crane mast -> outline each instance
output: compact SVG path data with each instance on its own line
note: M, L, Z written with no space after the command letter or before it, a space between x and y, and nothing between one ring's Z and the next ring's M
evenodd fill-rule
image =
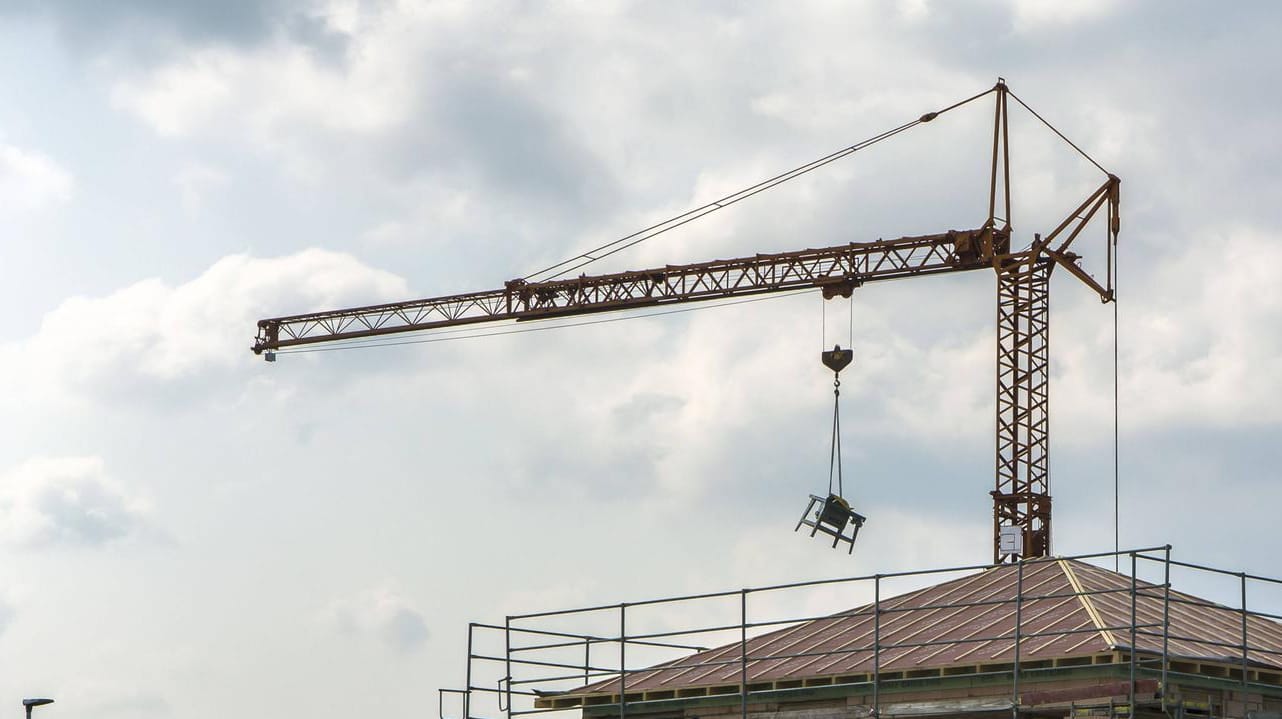
M849 297L855 288L876 281L992 268L997 279L996 426L993 537L994 564L1051 554L1051 501L1049 475L1049 280L1054 269L1061 266L1097 293L1103 302L1114 301L1114 254L1119 225L1119 179L1112 174L1047 236L1036 235L1026 249L1011 250L1009 155L1007 151L1007 86L1000 80L992 90L996 97L988 218L979 228L713 261L547 281L510 280L501 289L262 319L252 351L272 359L274 351L314 344L508 320L525 321L816 288L827 298ZM1080 266L1080 257L1069 248L1105 206L1107 218L1107 281L1102 285ZM939 113L928 113L919 122L931 121ZM1012 546L1001 539L1018 538Z

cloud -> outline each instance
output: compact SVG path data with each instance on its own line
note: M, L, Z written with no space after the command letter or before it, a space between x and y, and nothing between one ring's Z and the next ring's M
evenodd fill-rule
M17 213L38 211L67 202L72 196L75 184L72 174L48 156L36 151L0 143L0 197L4 197L4 203L0 207L0 218Z
M347 635L373 638L390 649L400 652L411 652L423 646L429 638L430 634L422 613L405 598L389 588L384 587L365 591L351 598L336 600L323 613L323 620L338 632Z
M183 167L174 177L173 182L178 187L183 207L189 212L198 212L206 206L210 195L226 187L229 181L228 174L216 168L198 164L193 164Z
M0 365L14 381L11 392L35 401L49 400L50 396L107 399L134 405L139 402L188 403L217 385L211 383L218 375L242 371L254 358L249 351L257 318L318 308L366 304L408 296L405 282L395 275L367 267L349 255L320 250L309 250L286 257L263 259L239 254L222 258L196 278L175 286L158 279L146 279L102 297L71 297L45 316L36 335L0 348Z
M1255 426L1282 422L1282 407L1276 400L1282 396L1282 341L1275 329L1282 326L1282 290L1276 280L1275 268L1282 264L1282 245L1274 234L1241 224L1194 234L1208 238L1157 267L1141 290L1148 295L1145 304L1127 318L1127 336L1123 338L1127 375L1124 388L1128 396L1128 417L1143 424L1210 423L1220 426Z
M300 3L288 3L283 0L223 0L217 4L197 0L124 0L107 4L74 0L9 0L0 4L0 15L35 16L51 20L65 33L73 47L88 46L95 49L117 43L127 45L129 41L146 41L159 34L199 43L219 42L240 45L249 45L261 41L282 24L297 16L306 17L307 13L299 10Z
M194 49L174 61L146 69L115 84L110 96L115 105L139 117L161 135L172 137L237 132L267 148L295 146L298 138L289 136L301 127L340 132L359 133L377 132L408 118L407 97L412 97L406 71L385 73L381 62L359 59L352 67L320 63L306 48L286 42L246 52L222 47Z
M150 508L148 502L131 494L106 474L102 459L95 457L33 458L4 475L0 491L0 536L12 543L27 546L101 546L139 534L149 525Z
M1011 0L1014 28L1019 32L1055 31L1065 27L1100 20L1116 10L1118 4L1107 0L1081 0L1071 3L1050 3L1033 0Z
M134 687L124 687L103 682L82 682L81 686L73 687L83 699L78 705L80 709L95 716L118 717L167 717L173 715L173 706L162 694Z
M174 716L173 706L155 685L155 677L146 677L135 674L123 676L119 679L105 677L95 671L96 677L74 674L59 681L56 687L48 692L61 702L74 705L79 712L95 716L112 717L129 717L133 719L157 718Z
M1188 233L1193 240L1176 251L1154 254L1147 250L1129 250L1121 265L1128 269L1146 263L1145 273L1127 269L1120 281L1120 409L1123 432L1146 432L1193 427L1250 429L1282 423L1282 406L1275 400L1282 395L1282 340L1272 328L1282 326L1282 295L1272 269L1282 262L1282 245L1272 233L1240 223ZM1058 337L1070 334L1072 341L1052 343L1055 360L1051 404L1073 431L1056 433L1062 440L1077 443L1102 440L1112 430L1112 312L1089 300L1066 311L1052 311ZM1059 279L1057 293L1065 293L1072 280Z
M298 179L316 184L353 172L375 181L362 191L410 191L407 206L422 205L420 192L439 193L438 184L460 191L474 188L507 193L529 207L552 213L559 207L578 213L603 204L610 196L613 178L597 165L584 137L569 127L559 108L517 70L523 61L510 50L478 63L465 37L489 33L490 14L454 13L440 8L370 6L356 12L325 15L323 21L350 33L351 49L342 63L323 57L288 33L255 47L196 46L158 63L123 70L114 77L110 94L113 104L165 137L239 144L247 140ZM467 67L453 67L467 57ZM428 177L426 188L415 184Z
M3 635L9 626L13 622L15 615L15 610L9 603L0 598L0 635Z

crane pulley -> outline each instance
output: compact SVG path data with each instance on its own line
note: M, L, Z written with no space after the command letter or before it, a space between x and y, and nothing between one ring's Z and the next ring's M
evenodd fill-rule
M1023 250L1012 246L1010 161L1007 149L1008 99L1012 97L1067 142L1067 138L1021 101L1000 78L994 88L707 205L614 242L600 255L585 253L586 260L572 269L784 182L990 94L995 98L987 217L978 228L698 263L564 279L515 279L494 290L262 319L252 350L270 360L281 350L315 344L376 338L392 334L509 320L523 321L816 288L827 298L850 295L854 289L870 282L983 269L993 270L997 280L996 445L992 548L995 563L1050 555L1051 507L1049 476L1049 281L1054 268L1061 267L1096 292L1104 303L1114 301L1114 254L1120 226L1120 180L1068 142L1107 176L1103 182L1049 234L1036 236ZM1106 217L1107 279L1101 284L1080 265L1081 256L1069 249L1102 209ZM1013 532L1022 538L1014 552L1000 538Z

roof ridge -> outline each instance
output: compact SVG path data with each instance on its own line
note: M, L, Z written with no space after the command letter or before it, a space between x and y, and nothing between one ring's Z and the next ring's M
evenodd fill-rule
M1063 558L1056 560L1073 588L1075 594L1108 647L1115 648L1119 646L1104 622L1100 614L1081 584L1068 561Z

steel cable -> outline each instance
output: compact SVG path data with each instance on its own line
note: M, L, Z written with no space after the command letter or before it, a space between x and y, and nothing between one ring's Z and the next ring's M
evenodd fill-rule
M533 282L554 279L640 243L808 173L896 135L993 92L994 88L982 92L889 130L767 179L708 203L624 236L527 275L521 279Z
M1077 145L1070 140L1061 132L1023 101L1014 93L1008 89L1007 93L1047 127L1081 155L1106 175L1112 175L1104 167Z
M1119 348L1119 313L1117 295L1117 270L1118 260L1116 251L1114 251L1113 268L1113 294L1112 298L1113 310L1113 404L1114 480L1114 528L1115 550L1115 571L1118 571L1118 557L1116 552L1120 551L1120 446L1120 395Z
M834 377L834 408L832 438L830 452L830 468L828 488L828 494L832 495L834 468L837 481L837 496L844 497L844 489L842 483L842 468L839 411L839 392L840 382L839 377L835 372Z

